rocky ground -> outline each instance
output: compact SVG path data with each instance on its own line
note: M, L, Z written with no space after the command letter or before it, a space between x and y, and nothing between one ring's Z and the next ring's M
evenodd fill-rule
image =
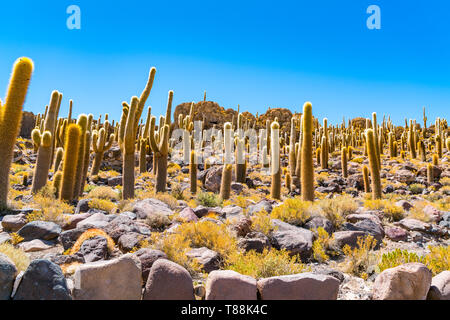
M98 176L90 177L83 196L76 203L68 204L55 199L49 187L38 195L29 195L35 157L29 140L19 139L11 174L10 208L0 213L0 299L281 299L450 299L449 243L450 233L450 172L448 151L433 169L435 184L427 185L425 163L415 160L383 157L381 174L384 200L374 201L364 192L361 164L367 163L360 150L354 150L353 159L349 161L349 178L342 178L339 153L330 155L330 169L322 170L316 165L316 201L308 205L298 200L299 190L282 190L282 201L269 200L270 176L263 174L260 165L248 166L246 184L232 182L232 198L223 202L218 196L223 166L214 164L206 170L199 164L198 178L201 189L197 195L189 194L189 168L179 160L169 162L168 193L154 194L152 172L136 176L136 198L131 201L120 201L122 160L119 147L108 150ZM287 167L287 156L282 154L282 167Z

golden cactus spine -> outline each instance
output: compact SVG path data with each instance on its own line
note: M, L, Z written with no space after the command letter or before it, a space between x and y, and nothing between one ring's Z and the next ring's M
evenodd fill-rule
M381 199L381 186L380 171L377 158L376 151L376 144L374 134L374 129L367 129L366 132L369 161L371 171L372 183L372 197L375 201L375 199Z
M67 130L67 134L65 140L65 150L63 164L63 169L62 176L61 185L59 193L59 198L62 200L71 201L73 198L73 194L75 182L76 169L78 160L81 131L81 128L76 124L70 124Z
M224 164L223 169L221 183L220 191L220 195L223 200L226 200L230 198L231 191L232 171L232 165L230 164Z
M271 127L271 161L270 159L272 181L271 186L271 198L280 200L281 196L281 180L280 157L280 148L279 129L280 127L278 122L272 122Z
M123 144L122 148L123 156L123 172L122 179L123 189L122 196L124 200L134 198L134 187L135 177L134 173L135 159L135 142L136 132L134 127L136 123L135 118L139 102L139 100L136 96L132 96L131 105L127 114L126 122L125 127L123 134Z
M303 138L301 148L301 192L303 201L314 201L314 173L313 158L312 141L313 125L312 110L312 106L310 102L306 102L303 107L303 122L302 126L303 131L302 134Z
M10 80L5 103L2 105L0 100L0 150L1 154L0 161L0 207L7 207L7 197L9 189L9 172L13 156L13 152L16 139L20 129L22 116L22 109L26 96L30 79L33 71L33 63L31 59L24 57L20 57L14 64L12 74Z
M190 181L190 191L192 194L196 194L197 192L197 167L196 154L194 150L191 151L189 167Z

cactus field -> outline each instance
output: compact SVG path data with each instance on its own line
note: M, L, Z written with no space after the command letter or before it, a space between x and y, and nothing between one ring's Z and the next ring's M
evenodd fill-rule
M390 115L367 109L363 118L344 118L339 124L316 117L314 101L301 101L299 109L265 108L255 115L237 106L226 111L208 98L207 92L193 93L193 97L201 96L200 100L173 105L175 90L168 91L164 114L155 114L149 104L153 86L158 83L158 69L142 70L143 84L128 101L118 101L114 107L122 111L119 119L113 119L107 114L77 112L77 97L67 97L60 91L48 92L49 100L33 118L34 125L27 135L19 135L25 101L34 70L41 67L28 58L22 57L15 61L5 97L0 102L0 293L0 299L93 299L155 300L160 299L282 299L341 299L450 299L450 129L447 121L448 113L434 119L427 119L427 107L423 107L423 119L406 119L395 124Z

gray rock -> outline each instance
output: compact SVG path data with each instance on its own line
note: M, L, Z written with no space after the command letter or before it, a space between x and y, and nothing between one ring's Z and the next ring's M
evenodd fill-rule
M18 231L21 228L27 223L26 215L24 214L19 214L15 215L10 215L4 216L1 222L2 226L5 231L14 232Z
M357 241L359 237L363 237L367 236L367 233L363 231L340 231L333 233L334 240L333 245L339 248L346 246L344 245L348 245L353 248L357 247Z
M86 262L93 262L107 259L108 254L107 239L101 236L95 236L84 241L81 246L79 252L83 257Z
M450 230L450 212L444 212L442 216L442 220L439 222L439 226L445 228L449 228Z
M220 257L218 253L205 247L200 247L202 248L196 248L189 250L186 254L186 256L190 257L191 259L195 259L200 265L202 270L203 270L207 273L211 272L211 271L219 269L219 267Z
M13 298L15 300L70 300L72 299L64 276L60 267L51 261L42 259L36 259L31 262L24 274Z
M148 216L154 214L162 214L168 216L172 215L173 211L169 207L167 204L157 199L151 198L146 199L135 202L133 207L132 212L136 214L138 219L144 219Z
M381 243L383 238L384 238L385 234L384 230L381 224L382 223L377 223L373 221L375 220L369 219L366 219L359 221L354 225L357 227L364 231L365 231L370 234L377 240L377 244L376 248L378 248Z
M253 214L261 211L264 210L269 214L272 212L273 207L273 203L270 201L266 199L264 199L254 205L252 205L248 206L247 210L249 215L253 215Z
M0 300L9 300L11 296L15 278L17 273L17 269L13 261L7 256L1 253L0 254Z
M216 270L209 273L206 284L206 300L257 300L257 289L256 280L249 276L243 275L231 270Z
M139 243L146 238L142 235L138 233L134 232L127 232L129 233L125 233L119 237L118 241L118 245L120 250L125 253L130 251L134 248L139 246Z
M133 220L136 220L137 216L136 213L134 213L130 211L127 211L120 213L119 216L125 216Z
M410 218L405 218L396 223L400 226L410 231L429 232L427 231L431 230L431 225L422 221Z
M142 268L142 278L145 284L147 282L148 276L151 268L154 262L159 259L167 259L167 255L163 252L159 250L147 248L142 248L137 251L133 254L140 260Z
M33 239L35 240L27 241L19 243L19 247L26 252L33 252L45 250L52 248L54 246L52 242L48 241L44 241L39 239Z
M74 276L74 284L73 295L75 300L140 300L142 292L142 276L141 265L139 259L131 254L126 254L115 259L107 261L100 261L83 264L76 269Z
M331 276L319 274L314 274L306 271L305 273L290 275L277 276L261 279L257 283L258 288L262 300L336 300L337 298L340 284L339 280Z
M108 178L107 182L108 186L115 186L122 185L122 177L121 175L119 176Z
M262 253L265 248L270 249L271 245L269 240L267 236L266 237L263 233L257 232L250 232L244 237L246 238L240 238L238 241L238 246L242 248L247 251L254 250L259 253Z
M429 300L450 300L450 271L448 270L447 270L440 273L434 277L432 279L431 286L427 296L428 301Z
M77 223L77 228L99 228L101 229L107 226L110 221L116 217L117 216L111 215L105 215L104 213L98 212L93 214L89 217Z
M66 250L70 248L74 245L76 241L85 231L89 229L89 226L84 226L82 227L73 229L65 231L61 233L58 239L59 241L62 245L64 249L65 250Z
M80 200L79 200L75 209L75 214L78 214L88 212L90 208L89 203L92 199L82 199Z
M334 229L333 225L330 220L320 216L315 216L310 219L305 225L306 228L312 231L316 230L320 227L324 228L324 230L328 232L327 233L331 235L334 231Z
M194 291L192 279L188 271L181 266L171 261L164 259L159 259L154 262L147 280L143 296L143 300L194 300Z
M225 214L226 219L228 219L233 218L242 214L243 214L243 209L240 207L236 205L229 205L222 208L222 213Z
M50 240L58 237L62 231L60 226L55 223L51 222L43 221L32 221L23 226L17 233L24 238L24 241L27 241L35 239Z
M312 246L314 237L313 233L309 230L301 228L295 227L296 229L287 230L283 231L276 231L272 233L272 245L277 249L285 249L292 255L299 254L303 261L307 261L310 257L312 250Z
M6 232L0 232L0 244L7 242L12 240L11 236Z
M118 241L121 236L127 233L132 233L130 232L138 233L145 236L150 236L151 232L148 225L138 221L133 220L128 217L124 216L118 216L112 220L107 226L103 228L108 235L116 242Z

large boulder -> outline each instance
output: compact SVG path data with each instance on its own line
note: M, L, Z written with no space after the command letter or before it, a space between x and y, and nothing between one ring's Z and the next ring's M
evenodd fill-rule
M3 230L11 232L15 232L17 231L25 225L27 224L26 214L18 214L14 215L7 215L2 218L1 223Z
M118 258L107 261L99 261L85 264L78 267L75 272L74 277L74 284L73 295L76 300L141 300L142 279L141 272L141 264L138 258L130 254L126 254Z
M373 290L373 300L425 300L432 281L432 273L423 263L408 263L396 267L384 270L383 272L379 274L374 283Z
M141 263L142 273L143 282L146 283L152 266L155 261L159 259L167 259L167 255L163 252L159 250L147 248L142 248L137 251L133 254L139 259Z
M231 270L216 270L209 273L206 284L206 300L257 300L257 290L256 279L252 278L253 277L243 275Z
M63 273L59 266L49 260L37 259L32 261L23 275L13 299L16 300L71 300L72 298Z
M133 220L127 216L118 216L111 221L108 225L103 228L108 235L116 242L118 242L119 238L124 235L130 233L136 233L140 234L144 236L149 236L151 233L149 226L142 222L137 221Z
M211 192L218 193L220 190L222 175L223 169L223 165L218 165L220 166L214 166L209 169L205 177L205 181L204 186L207 190ZM236 180L235 179L235 173L233 169L232 176L232 181Z
M148 216L156 214L162 214L166 216L169 216L173 214L173 212L167 204L157 199L151 198L147 198L147 199L136 201L131 212L136 213L138 219L146 219Z
M80 248L79 253L83 257L85 262L93 262L107 259L108 253L108 246L107 239L104 237L99 235L94 237L87 239L83 242Z
M307 272L293 275L274 276L274 277L260 279L257 283L258 289L262 300L336 300L338 294L340 281L334 277L326 275Z
M333 241L332 246L334 246L338 248L342 248L346 245L348 245L352 248L358 247L357 246L357 244L358 238L367 236L367 233L363 231L339 231L333 233Z
M194 300L194 289L192 279L188 271L181 266L171 261L164 259L159 259L154 262L147 280L143 297L144 300Z
M427 296L428 301L429 300L450 300L450 271L448 270L447 270L440 273L434 277L432 279L431 286Z
M17 273L17 269L13 261L7 256L1 253L0 254L0 300L9 300L11 295L14 282Z
M299 254L303 261L307 260L310 256L312 251L312 246L314 238L314 234L309 230L299 227L295 227L289 230L276 231L272 233L272 245L277 249L285 249L292 255Z
M23 241L27 241L35 239L50 240L58 237L62 231L60 226L53 222L43 221L33 221L28 223L18 230L18 235L25 239Z

